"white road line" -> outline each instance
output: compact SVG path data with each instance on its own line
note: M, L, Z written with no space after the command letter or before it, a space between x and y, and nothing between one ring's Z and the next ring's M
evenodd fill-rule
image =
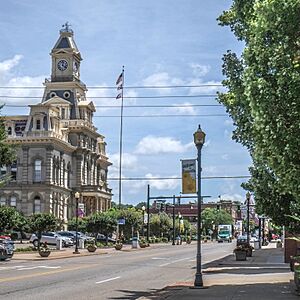
M54 267L48 266L36 266L32 267L24 267L16 269L19 271L26 270L40 269L38 268L49 269L58 269L62 267L60 266L52 266Z
M96 284L99 284L107 282L121 278L119 277L113 277L115 278L111 278L104 280L96 282Z
M169 258L156 257L151 258L154 260L162 260L167 259Z
M159 265L159 267L163 267L174 263L182 261L191 259L191 257L187 258L185 258L176 260L171 262Z
M0 270L7 270L21 268L24 266L13 266L11 267L0 267Z

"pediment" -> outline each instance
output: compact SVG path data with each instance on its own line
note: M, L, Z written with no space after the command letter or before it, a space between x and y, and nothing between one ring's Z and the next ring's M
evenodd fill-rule
M44 106L49 106L56 105L60 104L60 105L64 104L62 105L67 105L71 106L71 103L68 101L64 99L57 96L55 96L53 97L48 100L44 102L43 103Z
M96 110L96 109L93 102L91 101L80 101L78 104L79 107L88 107L90 110L95 112Z

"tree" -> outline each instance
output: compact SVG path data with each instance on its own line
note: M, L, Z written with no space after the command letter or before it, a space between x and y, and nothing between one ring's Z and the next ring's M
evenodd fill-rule
M112 234L116 229L117 225L117 221L116 217L111 211L107 211L107 212L100 213L96 213L90 216L87 221L87 229L89 232L93 232L96 237L98 233L101 233L105 235L108 240L109 233L110 234ZM106 239L106 243L107 245L107 241Z
M282 224L286 221L283 215L299 210L300 180L300 150L299 146L300 138L300 128L299 124L300 110L299 96L300 92L300 45L299 41L300 23L298 22L300 6L300 0L277 1L273 0L234 0L230 9L222 14L218 20L222 26L229 26L237 38L245 43L245 48L241 56L229 51L224 55L223 73L227 78L222 82L227 88L227 92L219 95L219 102L224 104L236 127L233 133L233 139L240 143L248 149L253 161L253 166L250 170L252 178L244 187L254 192L256 201L262 211Z
M87 232L87 218L78 218L78 231L83 233ZM76 219L75 217L68 221L68 230L72 231L76 231Z
M135 207L137 209L142 209L143 205L146 209L147 205L147 204L144 200L143 202L139 202Z
M152 215L150 219L150 229L151 233L157 237L168 236L170 232L170 228L172 227L172 221L170 217L165 213L163 212L164 213L156 214Z
M40 240L43 232L55 230L57 225L57 220L54 215L45 213L37 213L39 214L34 214L30 216L29 223L30 228L32 232L36 233L38 240L38 249L40 249Z
M20 214L15 208L6 206L1 206L0 209L0 232L4 232L6 230L11 230L16 222Z
M5 142L7 136L3 120L0 117L0 166L10 164L15 160L16 155L15 148L14 148L6 143ZM0 187L4 185L9 181L10 177L6 175L0 175ZM0 111L2 107L3 106L0 106Z
M223 209L207 208L202 211L201 215L202 225L202 229L206 235L209 234L209 231L213 231L215 229L216 231L217 226L221 224L233 224L233 220L231 215L225 210Z
M28 231L29 227L28 220L22 213L18 213L16 218L14 222L13 229L20 232L20 237L21 235L20 241L22 244L23 236L24 232Z

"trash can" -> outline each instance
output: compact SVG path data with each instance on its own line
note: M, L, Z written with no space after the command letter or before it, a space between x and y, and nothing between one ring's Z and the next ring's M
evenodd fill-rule
M84 239L79 239L78 242L78 248L80 249L84 249Z
M61 238L57 238L56 241L56 249L58 250L62 250L62 239Z
M138 238L139 237L133 237L132 240L132 248L138 248L139 243Z
M255 240L254 243L254 248L255 250L259 250L260 249L260 245L259 240Z

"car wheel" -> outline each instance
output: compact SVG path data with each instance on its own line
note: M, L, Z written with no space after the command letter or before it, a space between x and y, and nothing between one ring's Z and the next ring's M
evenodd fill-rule
M34 247L38 247L38 240L34 240L33 243Z

